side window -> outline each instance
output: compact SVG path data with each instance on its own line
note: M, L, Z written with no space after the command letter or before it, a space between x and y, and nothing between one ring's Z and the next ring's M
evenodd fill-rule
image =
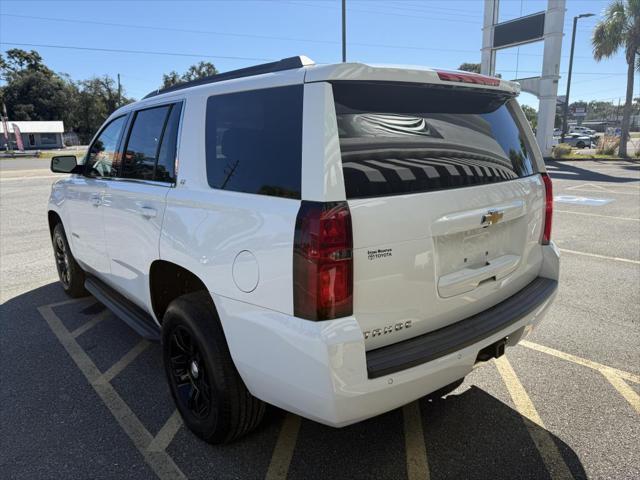
M166 121L171 108L170 104L138 111L135 114L124 152L121 177L148 180L153 180L155 168L159 153Z
M158 181L171 182L175 182L175 160L176 156L177 140L182 104L178 103L171 106L171 110L168 118L159 153L154 179Z
M302 118L303 86L298 85L219 95L210 97L207 102L206 127L206 144L207 178L209 185L213 188L249 193L294 198L300 198L301 184Z
M117 150L119 141L125 125L126 116L121 116L111 121L102 131L92 144L89 150L86 162L85 172L90 176L109 177L116 175L119 160Z

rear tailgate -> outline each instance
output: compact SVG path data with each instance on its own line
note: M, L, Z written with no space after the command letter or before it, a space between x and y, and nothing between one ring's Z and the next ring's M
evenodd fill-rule
M353 224L354 260L354 314L364 332L368 350L404 340L448 325L487 309L517 292L537 276L542 261L540 241L544 219L544 185L534 166L531 150L514 114L515 101L503 92L434 87L422 85L346 82L333 85L339 131L345 186Z

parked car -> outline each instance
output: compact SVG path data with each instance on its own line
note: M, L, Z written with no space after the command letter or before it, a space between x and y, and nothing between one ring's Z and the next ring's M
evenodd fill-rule
M232 441L258 426L267 403L337 428L392 410L426 395L441 396L454 389L477 364L499 356L526 336L548 311L558 286L559 255L551 239L552 185L533 134L516 99L518 84L472 73L351 63L318 66L304 57L294 57L157 91L114 112L99 130L82 162L69 155L52 158L52 171L72 174L54 183L48 206L49 224L61 286L73 298L91 293L144 337L161 340L167 381L185 425L212 444Z
M592 136L596 134L596 131L582 126L574 126L569 129L570 133L577 133L582 134L588 136Z
M591 148L593 142L591 136L585 135L578 133L569 133L565 135L564 140L560 143L565 143L580 149L585 148Z

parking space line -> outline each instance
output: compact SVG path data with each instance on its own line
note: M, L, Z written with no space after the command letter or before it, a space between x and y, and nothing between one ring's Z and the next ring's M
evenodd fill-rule
M548 347L532 342L523 339L519 344L531 349L539 351L576 364L580 365L602 372L606 371L611 373L622 379L636 383L640 383L640 376L611 367L586 359Z
M428 466L425 442L419 404L417 400L403 407L404 430L405 440L407 476L408 480L428 480L430 477Z
M546 428L526 391L517 376L507 358L503 355L495 361L496 366L508 390L517 410L523 418L524 423L552 479L572 479L573 477L550 433Z
M294 414L288 413L284 420L279 434L265 478L267 480L275 480L286 479L291 461L294 451L301 422L301 418Z
M88 302L90 299L94 304L96 300L92 297L88 296L88 297L77 298L73 298L58 302L50 304L44 305L38 309L47 307L51 309L72 304L79 303Z
M164 451L169 445L183 424L184 423L177 408L148 446L148 451Z
M580 192L597 193L602 193L608 195L615 195L617 194L628 195L639 196L640 192L631 192L607 190L608 191L602 190L591 189L573 188L572 187L565 189L568 190L576 191Z
M70 333L73 338L77 338L78 337L92 328L109 316L110 311L106 309L96 315L90 320L74 330Z
M630 192L617 190L613 190L601 188L581 188L581 186L574 186L572 187L568 187L564 190L570 191L569 190L573 191L594 193L598 193L610 195L614 195L618 194L638 196L640 193L640 189L634 192Z
M625 381L615 374L610 371L606 369L601 371L601 372L614 387L636 411L636 412L640 414L640 397Z
M584 252L567 249L559 248L560 251L566 253L597 258L622 262L636 264L640 265L640 261L624 258L618 257L614 257L591 253Z
M617 220L623 220L640 222L640 218L622 217L610 216L606 215L589 213L585 212L579 212L567 210L562 210L554 209L554 213L565 213L586 216L598 217Z
M14 181L35 180L46 179L50 179L61 178L57 175L41 175L39 176L32 176L10 177L0 177L0 182Z
M150 452L147 448L153 440L152 436L123 399L119 395L110 383L100 383L96 381L101 377L100 371L87 354L71 335L54 311L52 305L38 307L39 312L45 320L54 334L108 409L135 446L158 477L162 480L186 479L185 475L166 452ZM67 301L53 305L60 305L72 302Z
M99 383L107 383L111 381L139 355L150 345L150 342L143 338L140 342L122 357L105 372L101 376L97 381Z

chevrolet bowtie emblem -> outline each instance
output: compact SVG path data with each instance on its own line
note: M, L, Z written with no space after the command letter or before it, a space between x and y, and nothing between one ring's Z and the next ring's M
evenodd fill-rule
M504 216L504 212L496 210L489 210L488 213L482 216L481 225L487 226L495 224L499 222Z

